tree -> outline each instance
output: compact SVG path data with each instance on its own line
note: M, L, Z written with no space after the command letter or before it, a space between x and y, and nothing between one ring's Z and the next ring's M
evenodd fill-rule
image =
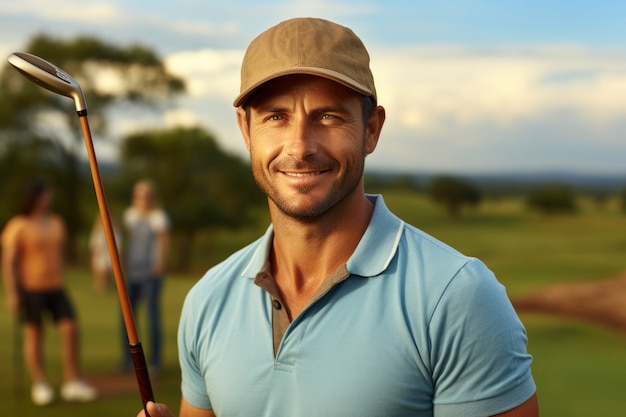
M413 176L409 174L389 174L375 173L373 174L367 174L364 176L364 180L366 191L372 193L380 193L384 190L393 190L413 192L415 193L420 191L420 185L418 180Z
M433 179L430 185L429 194L433 200L445 206L448 212L451 217L459 217L461 213L463 206L470 206L479 204L481 197L480 192L470 183L462 179L452 176L442 175Z
M82 135L72 103L68 98L50 93L24 77L6 63L0 76L0 159L5 160L17 150L28 153L32 160L39 160L41 165L52 163L43 146L24 148L24 144L47 143L47 148L55 151L54 162L60 172L64 172L64 180L56 184L57 201L66 204L64 216L68 227L71 258L75 255L75 237L84 224L79 208L84 176L81 167ZM106 127L105 118L107 108L120 102L127 102L145 106L165 102L174 94L184 92L184 81L168 73L157 55L148 48L140 46L121 48L87 36L68 41L41 34L34 37L26 47L26 51L47 60L61 68L78 81L85 95L89 111L90 126L94 133L103 133ZM104 73L116 80L117 89L108 91L100 82ZM19 174L3 178L10 183L19 179ZM14 168L25 167L15 163ZM5 187L16 188L15 184Z
M173 235L178 236L177 261L177 269L186 270L190 263L191 250L196 232L200 229L218 226L236 226L244 224L252 206L263 204L263 196L252 179L249 164L240 159L221 150L213 136L201 128L178 128L172 130L144 132L131 135L122 142L120 160L121 187L129 195L133 183L142 178L149 178L155 181L162 205L171 217L173 225Z
M558 184L545 184L529 194L526 201L528 207L544 214L569 213L576 211L576 201L575 194L570 186Z

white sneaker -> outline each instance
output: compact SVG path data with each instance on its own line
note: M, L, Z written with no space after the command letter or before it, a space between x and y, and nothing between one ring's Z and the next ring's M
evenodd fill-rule
M38 382L33 385L31 391L31 396L33 403L40 406L44 406L49 404L53 402L54 398L54 392L51 386L46 382Z
M61 396L65 401L72 402L87 402L95 400L97 397L97 390L83 381L79 380L64 383L61 389Z

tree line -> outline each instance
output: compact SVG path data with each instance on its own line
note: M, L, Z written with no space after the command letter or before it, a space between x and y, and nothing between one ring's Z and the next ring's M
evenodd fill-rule
M380 192L384 190L393 189L417 193L426 195L445 210L451 218L459 218L467 208L477 207L484 198L501 198L508 195L523 196L525 206L530 210L546 215L574 213L578 210L578 199L580 195L586 195L595 202L597 206L601 206L612 196L618 199L621 210L626 214L626 185L612 192L602 189L580 189L565 183L547 181L540 183L511 186L502 181L495 185L477 181L473 181L460 175L443 174L428 176L415 176L407 174L380 174L371 174L366 177L366 186L370 192Z

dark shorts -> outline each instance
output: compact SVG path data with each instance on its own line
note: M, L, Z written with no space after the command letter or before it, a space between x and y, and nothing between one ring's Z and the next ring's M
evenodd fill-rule
M62 319L75 319L75 315L73 307L65 291L62 290L40 292L24 291L21 292L22 319L27 323L41 326L43 322L43 318L46 313L50 313L54 321L57 322Z

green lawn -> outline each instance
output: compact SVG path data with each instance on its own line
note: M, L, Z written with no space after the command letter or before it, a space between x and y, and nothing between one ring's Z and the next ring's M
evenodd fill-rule
M579 214L546 218L524 211L518 200L487 201L480 208L466 213L462 219L451 220L423 197L398 193L385 195L387 204L403 218L466 253L483 259L506 286L510 295L520 295L552 283L612 278L626 270L626 217L610 204L601 211L587 204ZM626 383L626 337L587 323L540 315L524 314L522 318L529 333L529 349L534 357L533 371L538 386L542 416L552 417L623 416L626 405L623 389ZM6 311L0 314L0 333L3 341L0 345L0 401L6 409L5 415L81 416L135 416L141 405L139 394L134 388L107 396L92 404L65 404L59 401L43 410L31 405L28 395L28 379L20 358L15 351L19 346L12 317ZM100 295L93 289L92 278L85 270L75 269L68 274L69 287L79 313L82 331L83 369L90 379L114 374L120 355L118 302L115 293ZM153 381L156 400L168 403L176 411L179 400L179 374L176 356L175 332L183 297L200 274L195 272L192 276L170 276L164 289L165 333L165 371ZM216 233L210 238L201 236L198 241L201 245L194 254L194 269L199 271L220 260L228 253L262 233L263 227L258 229ZM55 329L49 325L46 343L47 362L51 380L56 383L60 380L59 339ZM141 340L147 339L142 331L143 314L139 314L138 319Z
M529 350L534 355L533 373L538 387L541 415L549 417L577 417L590 416L613 417L623 416L626 409L626 399L624 395L624 387L626 383L626 337L588 324L543 316L525 315L521 317L526 325L529 337Z
M141 400L132 376L122 379L123 385L130 386L130 390L111 388L117 392L90 404L68 404L58 401L42 409L31 404L29 397L29 384L26 370L16 349L20 349L21 343L12 319L5 311L0 317L0 334L4 335L0 348L0 401L10 411L5 415L26 416L42 415L51 416L134 416L141 407ZM70 293L77 309L81 326L83 370L88 379L95 380L117 376L117 368L121 354L119 302L116 293L99 294L93 287L91 276L85 271L71 271L68 277ZM154 393L157 400L170 404L177 410L180 398L179 387L180 380L176 354L176 329L180 310L184 296L194 281L184 277L169 277L164 289L163 305L165 330L164 341L164 371L152 380ZM50 382L58 387L61 379L60 344L59 334L54 326L48 325L46 336L46 352L47 366ZM145 343L147 336L143 331L144 311L140 310L136 318L140 339Z

